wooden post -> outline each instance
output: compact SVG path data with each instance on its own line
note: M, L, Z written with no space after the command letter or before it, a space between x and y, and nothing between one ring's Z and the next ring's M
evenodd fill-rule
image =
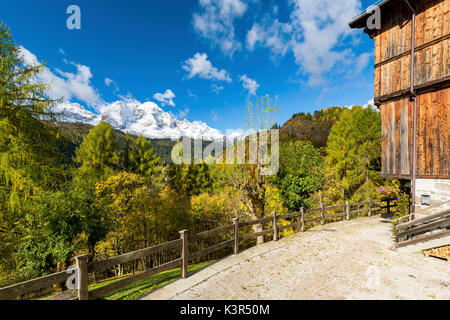
M240 243L239 236L239 218L235 218L233 219L234 225L234 253L236 256L239 252L239 241Z
M372 215L371 200L369 196L368 203L368 216L371 217Z
M277 219L276 212L272 212L273 222L273 239L274 241L278 241L278 236Z
M325 223L325 209L322 196L322 192L320 193L320 197L321 213L321 225L324 225Z
M304 208L302 208L304 207L300 208L301 214L301 232L304 232L305 230L305 225L304 212Z
M349 201L346 201L346 220L349 221L350 219L350 206Z
M409 215L409 211L408 204L409 203L405 202L404 207L404 215ZM409 221L411 221L411 215L409 218Z
M410 214L410 218L409 221L411 221L415 219L415 216L413 212L411 212L411 199L412 198L408 197L407 205L408 209L407 210L407 214ZM450 261L449 259L448 261Z
M78 299L81 300L88 300L89 298L88 285L88 274L87 261L88 255L82 255L76 257L76 263L78 270L77 282L78 286Z
M182 278L187 278L188 268L189 251L188 240L188 230L183 230L178 233L180 233L180 237L182 241L182 249L181 256L182 260L181 275Z

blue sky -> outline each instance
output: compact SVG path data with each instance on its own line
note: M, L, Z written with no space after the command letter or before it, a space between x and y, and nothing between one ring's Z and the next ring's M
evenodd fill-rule
M350 31L346 24L356 13L370 5L373 1L345 0L266 0L173 0L169 1L79 0L24 0L18 1L0 0L0 19L9 26L17 42L40 60L45 61L51 73L65 80L60 90L67 100L78 102L92 110L102 103L110 103L128 96L143 102L151 100L181 118L205 121L209 126L222 130L243 127L247 103L264 94L277 95L279 109L276 120L281 125L295 113L309 112L336 105L366 104L373 96L373 41L360 30ZM74 4L81 8L81 30L70 30L66 27L67 7Z

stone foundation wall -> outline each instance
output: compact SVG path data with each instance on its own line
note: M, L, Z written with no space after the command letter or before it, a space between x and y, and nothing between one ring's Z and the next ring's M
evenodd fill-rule
M416 179L416 205L421 206L421 195L429 195L431 198L431 202L430 206L439 206L446 202L450 201L450 179Z

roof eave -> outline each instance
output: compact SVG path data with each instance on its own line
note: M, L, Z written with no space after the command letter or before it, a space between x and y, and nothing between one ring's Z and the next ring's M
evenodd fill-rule
M365 28L366 26L366 21L369 16L372 15L372 12L369 13L367 10L374 6L378 6L380 8L393 0L382 0L384 1L379 1L354 18L350 23L349 21L349 27L353 29L358 28Z

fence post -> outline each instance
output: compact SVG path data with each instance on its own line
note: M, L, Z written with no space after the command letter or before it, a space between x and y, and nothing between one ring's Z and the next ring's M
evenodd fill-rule
M350 206L349 201L346 201L346 220L349 221L350 219Z
M371 199L369 196L368 203L368 216L371 217L372 215L371 200Z
M320 197L321 213L321 225L324 225L325 223L325 209L322 196L322 193L320 193Z
M78 287L78 299L81 300L88 300L89 298L88 285L88 274L87 261L88 255L82 255L76 257L76 263L78 270L78 275L77 279Z
M189 236L187 235L189 234L188 230L183 230L178 233L180 233L180 237L182 241L182 249L181 256L182 260L181 275L182 278L187 278L188 268L189 251L188 240Z
M405 202L405 215L409 215L410 214L409 211L409 204L408 206L409 198L407 202ZM409 216L409 221L412 221L412 215ZM449 259L448 261L450 261Z
M415 219L415 217L414 213L411 212L411 199L408 195L407 208L408 206L407 213L407 214L411 214L410 217L409 221L411 221ZM450 261L449 259L448 261Z
M274 241L278 241L278 236L277 219L276 212L272 212L273 220L273 239Z
M236 256L239 252L239 218L235 218L233 219L234 225L234 253Z
M301 232L304 232L305 230L305 225L304 212L304 208L302 208L304 207L300 208L301 214Z

